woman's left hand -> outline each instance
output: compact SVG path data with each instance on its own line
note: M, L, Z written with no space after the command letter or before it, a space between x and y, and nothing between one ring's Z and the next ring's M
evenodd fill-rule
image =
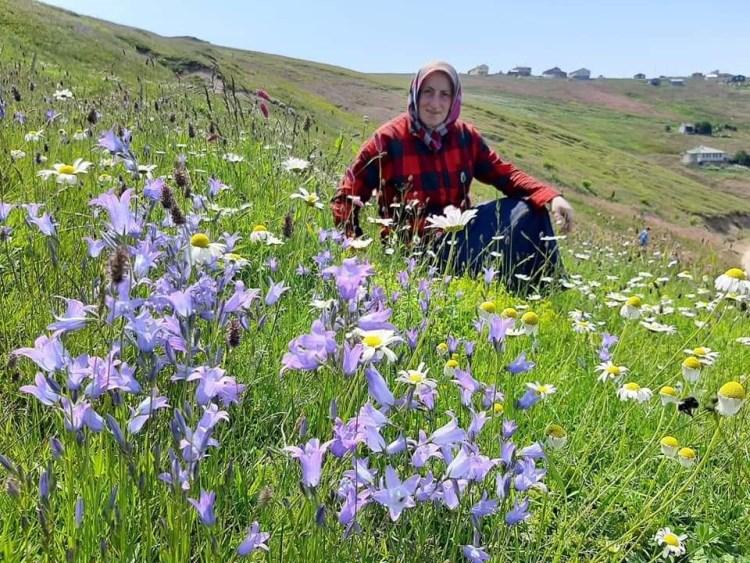
M556 224L560 225L561 233L568 233L572 231L574 222L574 212L573 208L565 198L561 196L558 196L551 200L551 211L554 217Z

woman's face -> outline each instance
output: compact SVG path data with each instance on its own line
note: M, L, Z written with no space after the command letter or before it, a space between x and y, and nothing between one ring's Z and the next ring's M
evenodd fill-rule
M443 72L438 71L431 74L425 79L420 88L418 105L419 119L427 128L431 129L435 128L445 121L448 116L452 102L452 86L449 77Z

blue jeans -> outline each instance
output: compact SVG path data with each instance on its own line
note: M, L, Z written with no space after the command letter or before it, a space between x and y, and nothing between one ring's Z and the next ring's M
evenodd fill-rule
M511 290L518 291L538 285L540 277L556 275L562 265L556 240L541 240L555 235L549 214L546 209L536 210L524 201L516 198L504 198L476 206L477 214L463 231L456 234L453 256L454 272L458 274L466 272L476 276L485 267L492 267L499 272L499 276ZM437 254L444 265L450 254L450 247L445 243ZM531 279L517 278L516 273Z

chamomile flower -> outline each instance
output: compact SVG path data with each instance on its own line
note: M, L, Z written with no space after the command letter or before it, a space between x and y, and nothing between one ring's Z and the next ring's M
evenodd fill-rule
M261 224L256 224L253 229L249 237L251 242L256 243L263 242L269 246L274 245L280 245L284 242L277 238L268 231L265 225Z
M621 380L624 375L629 371L627 367L615 365L612 361L607 361L599 364L595 369L599 373L598 380L603 383L611 381L617 382Z
M370 246L374 239L368 238L347 238L343 244L344 248L348 248L356 250L364 249Z
M249 264L249 261L238 254L234 253L227 253L223 255L223 260L226 262L230 262L236 264L238 268L243 268Z
M552 449L559 449L564 447L567 443L568 437L567 433L563 427L557 424L550 424L546 430L546 444Z
M719 356L718 352L714 351L710 348L700 346L693 349L685 349L684 351L687 355L695 357L701 364L709 366L713 365Z
M591 333L597 330L595 323L587 319L579 318L581 319L574 319L572 323L572 327L573 331L580 334Z
M622 401L633 400L640 403L648 401L652 396L652 391L648 388L642 387L638 384L634 382L628 382L620 387L617 392L618 396Z
M736 293L746 295L750 295L750 282L747 274L742 268L732 268L716 278L715 283L716 290L728 293Z
M459 362L456 360L455 355L446 361L443 372L445 376L449 378L453 378L459 366Z
M672 532L670 528L666 527L657 531L654 541L661 547L663 545L662 556L664 558L683 555L686 551L684 543L687 537L686 535L678 535Z
M673 325L663 324L652 319L650 320L641 320L640 325L652 332L661 333L672 334L676 333L677 328Z
M698 458L695 450L691 448L687 447L683 447L678 450L677 455L677 459L683 467L689 467L695 464Z
M450 205L444 208L444 215L432 215L426 218L427 224L426 228L434 228L441 229L447 233L454 233L463 230L468 223L472 220L478 211L474 209L463 211L454 206Z
M741 383L734 381L730 381L721 386L717 394L718 400L716 408L717 412L723 416L733 416L739 411L746 396L744 387Z
M533 383L526 383L527 388L533 390L542 400L549 396L555 393L557 390L555 386L550 384L541 384L537 382Z
M445 342L441 342L436 346L436 350L439 355L442 356L447 356L449 352L448 344Z
M675 458L679 449L679 443L677 439L673 436L667 435L660 440L660 444L661 450L664 455L668 457Z
M292 199L300 199L310 207L314 207L321 210L324 206L319 197L317 193L313 192L309 192L303 187L299 187L297 192L292 194L290 197Z
M670 404L679 402L679 395L677 389L671 386L663 386L659 391L659 395L663 406Z
M504 404L501 402L497 401L492 404L492 411L495 416L501 416L504 412Z
M28 143L38 142L43 139L44 135L44 128L36 131L30 131L24 135L24 141Z
M203 233L197 233L191 236L189 251L191 262L195 264L206 264L211 262L222 256L226 247L220 243L211 243L209 237Z
M629 297L620 309L620 316L629 320L636 320L640 318L641 314L642 301L640 297L636 295Z
M282 166L286 171L291 172L300 172L306 170L310 166L310 162L300 158L290 157L283 162Z
M478 308L478 312L480 317L485 320L489 321L496 312L496 304L491 301L485 301L480 304Z
M401 337L397 336L393 330L382 329L374 330L363 330L358 328L353 332L359 336L364 349L361 360L364 364L373 360L378 363L384 356L392 363L397 359L396 355L388 346L402 341Z
M57 89L53 94L53 98L58 101L63 101L71 99L74 97L72 92L68 89Z
M523 329L527 335L537 335L539 328L539 317L534 311L528 311L521 316L521 325Z
M78 174L85 174L92 163L84 160L81 158L77 158L72 165L60 163L55 164L51 170L41 170L36 174L45 180L54 175L58 184L75 185L78 183Z
M688 356L682 363L682 372L684 379L690 383L696 383L700 376L702 364L696 356Z
M416 370L403 370L399 372L399 375L396 380L400 382L415 386L417 389L421 386L426 386L433 389L437 386L437 382L435 380L428 378L429 368L425 368L425 363L420 363Z

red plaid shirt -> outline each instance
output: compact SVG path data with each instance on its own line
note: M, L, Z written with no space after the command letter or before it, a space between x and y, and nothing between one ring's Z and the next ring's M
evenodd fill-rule
M348 168L336 193L332 199L331 206L336 224L345 226L348 234L359 234L357 197L363 204L376 192L380 216L393 219L397 207L390 204L410 204L415 214L410 220L417 231L422 234L425 216L442 213L445 206L452 205L465 209L470 207L469 187L473 179L495 186L508 196L524 198L535 208L540 208L556 196L560 195L558 191L515 168L512 164L505 162L491 149L472 125L459 120L454 123L442 140L442 148L433 153L424 142L411 133L408 113L404 113L381 126L363 146L353 164Z

